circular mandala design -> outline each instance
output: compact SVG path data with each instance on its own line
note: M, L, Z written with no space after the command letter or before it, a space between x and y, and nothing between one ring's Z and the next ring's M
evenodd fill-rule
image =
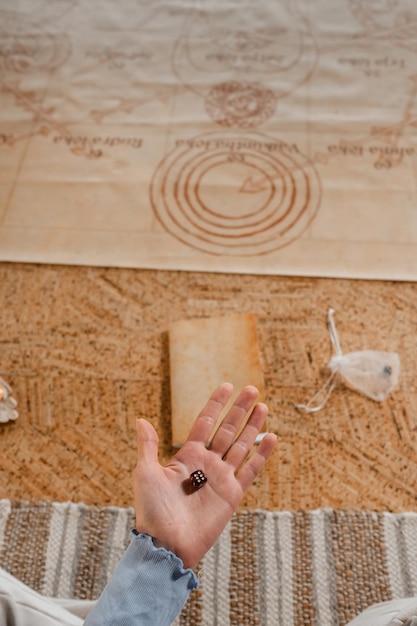
M280 143L261 134L252 133L244 137L212 134L200 136L176 148L164 158L155 171L150 188L150 199L154 213L163 228L178 240L190 247L206 253L227 256L254 256L268 254L286 246L301 236L314 218L319 208L321 196L321 182L314 165L298 152L287 152L282 146L275 150L270 147Z
M231 81L216 85L210 91L206 99L206 109L211 118L220 125L226 127L252 128L261 124L268 120L274 114L276 107L276 99L274 93L269 89L257 83L244 83L235 81Z

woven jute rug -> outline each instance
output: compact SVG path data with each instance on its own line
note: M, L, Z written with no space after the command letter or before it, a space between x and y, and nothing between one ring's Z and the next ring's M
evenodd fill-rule
M417 514L325 509L309 511L241 511L236 514L213 548L204 558L199 568L200 588L193 594L176 622L178 626L244 625L277 626L342 626L366 607L376 602L417 594ZM54 503L0 500L0 566L43 594L58 597L96 598L101 592L129 541L129 531L134 523L134 509L117 507L93 507L78 503Z

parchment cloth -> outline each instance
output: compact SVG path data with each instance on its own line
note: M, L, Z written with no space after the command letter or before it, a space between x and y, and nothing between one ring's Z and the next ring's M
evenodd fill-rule
M248 0L101 0L98 4L87 0L14 0L0 0L0 260L228 272L413 280L417 278L417 220L416 197L417 145L417 11L414 0L263 0L255 3Z

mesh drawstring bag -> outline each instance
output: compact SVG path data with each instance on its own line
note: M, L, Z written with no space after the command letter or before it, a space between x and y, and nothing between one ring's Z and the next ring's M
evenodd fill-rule
M376 401L381 401L385 399L396 385L398 381L400 366L400 362L398 353L371 350L357 351L343 354L340 345L334 321L334 310L330 309L328 313L328 323L330 336L335 352L328 365L330 376L324 384L308 403L297 405L299 409L310 413L319 411L324 407L334 388L338 378L342 379L347 386Z

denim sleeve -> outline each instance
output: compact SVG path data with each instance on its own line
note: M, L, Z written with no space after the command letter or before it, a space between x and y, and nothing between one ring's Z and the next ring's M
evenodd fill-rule
M169 626L184 606L192 589L198 587L198 580L192 569L184 569L182 562L177 556L165 549L155 547L149 535L132 533L132 539L113 576L105 588L96 605L89 614L83 626Z

